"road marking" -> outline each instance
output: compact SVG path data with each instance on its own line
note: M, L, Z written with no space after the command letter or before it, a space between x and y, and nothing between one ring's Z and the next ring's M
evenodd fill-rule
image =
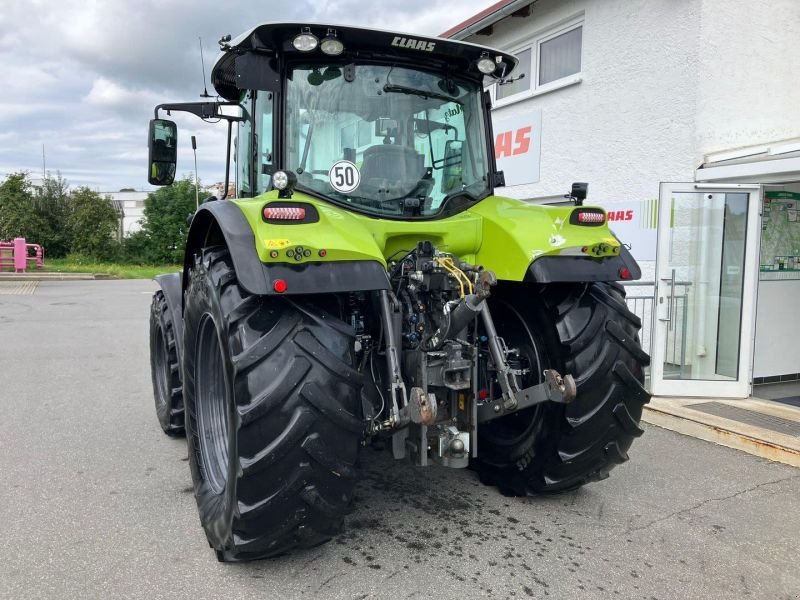
M39 281L23 281L21 282L15 281L13 282L0 282L0 295L33 295L37 288Z

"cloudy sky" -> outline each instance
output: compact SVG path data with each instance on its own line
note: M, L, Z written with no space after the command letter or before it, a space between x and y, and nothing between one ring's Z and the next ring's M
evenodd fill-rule
M494 0L330 0L326 1L290 0L208 2L201 0L0 0L0 81L3 97L0 101L0 178L22 169L41 177L43 143L45 148L47 170L54 175L58 170L73 186L86 185L103 192L123 188L150 189L146 181L146 134L153 107L160 102L197 101L203 87L197 37L203 37L207 73L218 53L217 40L227 32L235 36L259 22L287 20L349 24L435 35L488 6ZM206 124L192 116L172 113L180 129L179 174L193 170L190 136L197 136L199 176L207 184L224 179L225 127Z

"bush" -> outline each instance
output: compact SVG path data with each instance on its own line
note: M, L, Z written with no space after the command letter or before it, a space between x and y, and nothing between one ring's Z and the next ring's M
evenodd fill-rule
M67 222L67 227L72 235L70 247L71 252L101 261L111 261L119 258L120 252L119 245L114 236L119 224L119 216L109 197L103 197L85 186L72 192L70 196L70 212Z
M44 181L42 187L33 196L33 211L37 216L37 222L38 230L35 237L30 238L32 242L40 244L46 248L47 256L56 258L65 256L70 250L74 233L70 228L68 223L72 209L67 181L58 174L56 177L47 177Z
M45 247L48 257L64 257L70 249L72 233L67 224L71 210L67 182L59 176L46 178L41 189L34 190L31 186L26 173L15 173L8 176L0 186L0 239L9 240L18 237L24 237L31 243L37 243Z
M26 173L13 173L0 184L0 239L6 240L21 237L45 247L46 257L61 258L69 255L70 259L87 264L93 261L115 261L133 264L181 264L188 231L187 217L195 211L195 185L192 178L187 177L148 195L145 201L143 229L126 237L120 245L116 238L120 217L110 198L101 196L87 187L78 188L70 192L67 183L60 175L46 178L41 189L34 190Z
M149 238L144 230L139 230L125 237L122 242L120 261L131 264L153 264L151 260L148 256L149 244Z
M183 255L188 232L187 217L195 212L195 184L191 178L185 178L149 194L145 201L143 235L146 239L145 250L142 259L152 264L178 264L183 262ZM133 244L140 244L141 240L136 239Z

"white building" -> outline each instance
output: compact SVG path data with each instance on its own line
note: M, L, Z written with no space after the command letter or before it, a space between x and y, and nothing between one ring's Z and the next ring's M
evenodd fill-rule
M148 195L148 192L140 191L119 191L117 192L99 192L102 197L108 196L111 197L118 211L121 211L122 216L121 225L121 230L122 238L141 229L144 216L144 202Z
M235 181L230 181L228 185L228 192L225 196L225 182L221 181L204 188L207 197L209 196L214 196L219 199L224 196L228 199L232 199L236 198ZM203 200L205 200L204 196Z
M645 278L657 285L629 288L629 296L644 296L639 312L646 319L646 338L652 352L651 387L660 395L746 397L757 383L800 380L800 319L796 318L800 279L800 3L796 0L502 0L442 35L512 51L520 60L520 68L507 83L489 89L494 101L496 153L509 185L499 193L534 202L561 202L572 181L590 182L588 202L606 206L616 232L642 263Z

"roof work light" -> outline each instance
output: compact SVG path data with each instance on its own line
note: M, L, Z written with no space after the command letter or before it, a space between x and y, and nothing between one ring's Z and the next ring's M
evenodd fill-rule
M318 38L312 33L308 27L304 27L298 35L294 38L292 43L295 49L302 52L309 52L314 50L317 46L319 42Z

